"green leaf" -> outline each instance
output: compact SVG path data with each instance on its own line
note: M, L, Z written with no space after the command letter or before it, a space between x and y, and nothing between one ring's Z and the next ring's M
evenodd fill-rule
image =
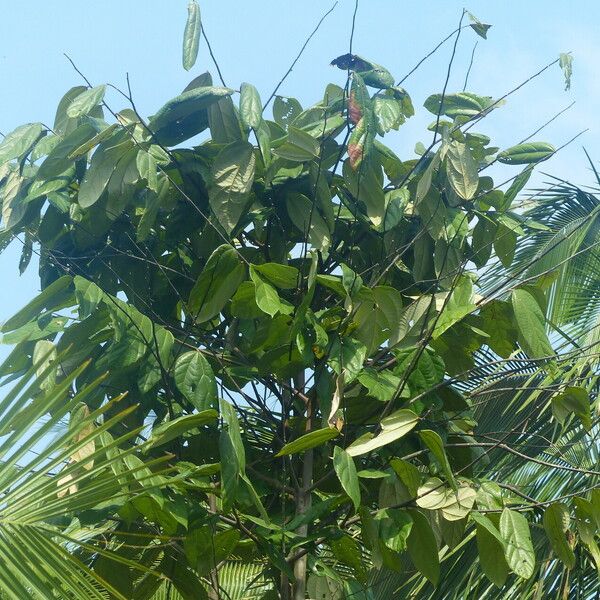
M244 473L246 464L245 451L241 434L238 418L235 410L233 406L222 398L220 403L221 415L227 428L227 432L234 448L241 473Z
M440 570L438 549L436 539L428 519L424 514L417 510L413 509L408 511L412 519L412 527L407 542L407 550L412 562L419 572L423 575L430 581L432 585L436 586L439 580Z
M355 464L351 456L337 445L334 449L333 459L334 469L339 480L344 490L348 495L352 501L356 511L360 507L361 496L358 478Z
M221 431L219 438L219 450L221 469L221 488L222 510L227 513L235 502L238 490L240 475L240 466L236 449L230 436L227 431Z
M67 109L66 113L71 118L76 118L88 114L103 101L106 89L106 85L103 84L86 90L75 97Z
M215 408L217 405L217 384L214 374L210 365L200 351L191 351L182 354L177 358L173 370L173 374L176 386L183 395L197 410L202 411L209 408Z
M275 288L269 283L254 269L254 265L251 265L250 270L250 275L255 287L255 298L257 306L264 312L268 314L272 317L282 310L283 306L279 296Z
M19 174L19 170L12 170L6 179L3 186L0 187L0 202L2 210L0 222L3 224L3 229L7 231L13 228L20 223L25 214L26 206L23 201L24 189L27 181Z
M512 230L500 222L495 232L495 236L493 239L493 246L497 255L504 267L509 267L512 263L515 253L517 242L517 234Z
M552 411L554 416L560 424L564 424L568 418L573 414L578 417L586 431L590 431L592 425L591 410L591 401L588 391L581 387L569 386L562 392L553 397L551 401Z
M504 204L503 208L508 209L518 194L526 185L533 171L533 166L527 166L514 180L504 195Z
M475 500L476 494L475 490L467 485L462 485L455 491L446 487L438 477L431 477L423 485L418 488L416 503L419 507L431 510L436 510L440 509L444 518L450 521L456 521L465 518L470 512L473 506Z
M369 395L382 402L387 402L392 400L400 385L401 379L388 370L377 371L376 369L367 367L362 370L358 376L358 381L367 388Z
M272 150L273 154L281 158L296 162L305 162L313 159L319 156L320 146L319 141L307 133L297 128L290 125L288 128L288 134L283 143Z
M39 384L42 389L49 390L55 386L56 380L56 369L48 369L52 364L56 362L57 356L57 351L55 346L50 340L38 340L35 345L32 356L32 364L36 369L36 374L39 379Z
M312 246L323 251L327 249L331 243L331 236L329 228L323 218L313 206L313 202L303 194L297 193L291 193L286 196L286 208L291 221L296 228L306 237Z
M258 90L252 85L245 82L241 84L240 93L240 112L242 120L246 126L256 130L260 126L262 119L262 104Z
M490 29L491 25L482 23L480 20L468 11L467 11L470 21L471 21L470 26L478 35L484 39L487 39L487 31Z
M259 273L272 284L276 287L282 289L296 289L299 284L300 273L298 269L289 265L274 263L262 263L264 264L253 265L252 268Z
M348 383L355 379L362 369L367 353L367 348L362 342L348 337L336 337L331 345L328 362L337 374L345 373L345 381Z
M115 123L103 129L103 130L96 135L68 153L67 158L73 160L85 155L97 145L111 137L115 131L119 128L119 124Z
M463 143L453 141L449 146L446 156L446 170L450 183L457 194L465 200L469 200L473 198L477 191L479 182L478 173L478 166L468 146Z
M568 569L572 569L575 565L575 556L569 544L566 534L568 530L570 521L569 508L563 503L557 503L549 505L544 512L543 525L553 550L558 557L565 565Z
M201 31L201 15L199 5L195 0L191 0L188 4L188 14L185 27L183 39L182 62L184 68L187 72L192 68L196 61L198 50Z
M217 567L230 555L237 545L241 534L235 529L229 529L222 531L215 531L213 527L204 525L189 532L184 541L183 546L186 558L199 575L204 576Z
M573 56L569 53L561 53L559 57L559 65L563 72L565 83L565 91L570 90L571 84L572 70Z
M129 140L123 142L110 140L101 144L95 151L88 169L81 183L78 196L78 203L83 208L88 208L95 204L100 198L104 192L120 160L131 150L133 143Z
M382 419L380 424L381 432L374 436L371 432L360 437L346 448L346 452L352 457L361 455L391 443L399 439L408 433L415 427L418 422L419 418L414 412L406 409L401 409Z
M500 519L500 533L506 544L505 554L507 562L511 570L517 575L525 579L529 579L533 574L535 569L535 555L530 535L529 524L525 516L518 512L505 508L502 512Z
M254 146L244 141L229 143L217 156L212 166L213 184L210 189L209 194L211 208L220 223L228 233L232 232L248 205L249 200L248 196L254 180L255 166Z
M422 430L418 432L421 439L430 450L440 464L448 482L456 489L457 488L457 484L451 469L442 439L436 431L428 430Z
M446 302L438 319L433 333L431 338L436 339L452 326L477 309L473 301L472 280L467 275L462 275L458 279L454 288L450 293L450 297Z
M247 140L247 136L243 130L240 121L237 110L231 97L221 98L217 103L212 104L208 109L208 119L212 140L220 144L226 144L234 142L242 142Z
M153 133L157 143L168 146L176 145L198 134L208 127L208 116L206 112L207 108L221 99L232 94L233 90L222 87L207 86L194 88L187 91L167 102L149 121L148 126Z
M411 463L402 459L395 458L390 461L390 465L400 480L406 487L411 497L416 497L419 486L421 482L421 474L417 467Z
M487 578L499 588L503 587L509 572L509 568L505 556L505 544L499 533L493 523L485 516L479 515L476 521L476 539L480 565Z
M511 165L528 164L540 162L547 159L556 152L555 148L550 144L543 142L530 142L511 147L498 154L497 158L499 162Z
M407 547L407 541L413 526L412 518L406 510L387 508L379 512L376 519L379 525L379 534L386 547L396 552L404 552Z
M276 96L273 105L273 117L275 122L286 130L291 122L292 123L297 116L302 113L302 107L299 102L295 98L279 96Z
M0 165L11 160L16 159L20 160L30 152L42 134L43 128L42 123L29 123L18 127L14 130L5 136L0 145Z
M425 108L435 115L440 114L445 115L451 118L462 117L470 118L481 115L494 104L492 97L485 97L466 92L452 94L446 94L443 99L443 105L440 112L440 106L442 103L442 94L435 94L427 98L424 104Z
M373 111L377 126L377 131L381 136L393 129L396 130L404 123L405 119L402 109L402 102L392 96L376 96L373 101Z
M10 318L6 320L0 329L3 332L12 331L27 324L31 320L38 317L43 310L57 310L65 306L71 305L71 303L63 304L67 299L71 297L72 291L71 289L72 279L69 275L65 275L50 283L42 292Z
M188 305L191 317L198 323L207 321L218 315L234 294L238 287L245 277L245 267L240 261L237 251L231 245L223 244L212 253L190 294Z
M309 432L290 442L284 445L280 451L276 455L277 457L284 456L301 452L320 446L340 435L337 429L328 427Z
M334 59L331 63L332 66L336 66L343 70L349 70L359 74L366 84L376 88L383 89L388 88L394 85L394 78L387 69L373 62L356 55L348 53Z
M533 295L527 290L523 288L516 288L511 295L511 300L519 335L519 344L530 358L546 358L554 356L554 351L548 339L545 329L545 325L546 321L545 316Z
M216 422L218 415L216 410L209 409L196 414L187 415L165 422L153 429L152 434L148 442L149 447L157 447L182 436L186 432L212 422Z

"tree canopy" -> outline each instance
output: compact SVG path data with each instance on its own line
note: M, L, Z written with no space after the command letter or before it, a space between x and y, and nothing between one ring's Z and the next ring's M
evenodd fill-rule
M563 181L539 193L523 195L534 168L559 150L535 136L501 149L476 128L507 99L444 89L424 101L432 122L412 156L400 158L383 140L415 113L409 94L386 68L351 51L333 59L337 77L311 107L276 92L265 101L250 82L233 89L204 72L148 119L139 114L130 92L121 92L128 105L119 111L106 99L107 84L73 86L60 101L52 128L40 123L23 124L0 141L1 248L22 241L21 273L37 252L42 292L2 325L3 342L15 345L0 374L11 387L0 405L0 557L0 589L7 598L162 598L293 599L463 598L587 597L598 591L600 503L597 464L598 281L599 197ZM196 61L202 28L199 6L192 0L184 35L182 65L189 71ZM456 43L464 28L485 39L490 26L464 11L459 26L448 39ZM512 169L508 181L491 177L498 163ZM572 58L562 54L558 62L569 84Z

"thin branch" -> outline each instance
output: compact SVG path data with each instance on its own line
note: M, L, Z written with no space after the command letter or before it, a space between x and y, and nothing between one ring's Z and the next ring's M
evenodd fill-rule
M467 86L468 80L474 61L474 57L478 42L475 42L471 55L470 62L467 70L463 87L463 92L465 91Z
M292 71L294 67L302 55L308 44L312 38L317 32L323 22L330 13L334 10L338 3L337 0L333 5L321 18L314 29L305 41L298 54L287 71L278 83L266 102L263 107L263 112L274 97L281 86Z
M221 82L224 87L228 87L226 84L219 65L214 54L210 43L206 35L204 24L201 29L202 36L206 42L211 58L216 68Z

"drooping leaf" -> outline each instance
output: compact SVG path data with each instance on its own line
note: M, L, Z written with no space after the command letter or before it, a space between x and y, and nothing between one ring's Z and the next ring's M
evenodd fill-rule
M323 251L329 247L331 242L331 236L329 228L323 217L314 209L313 204L309 198L302 194L298 193L291 193L286 198L286 207L290 219L296 228L305 235L311 245Z
M585 388L573 386L568 386L561 392L553 397L551 401L553 416L563 425L572 414L578 417L586 431L590 431L592 425L591 408L591 402L588 391Z
M449 147L446 157L446 169L449 181L453 188L459 196L465 200L472 199L477 191L479 181L477 164L466 144L457 142L452 142Z
M239 258L236 250L228 244L223 244L213 251L190 293L188 304L190 315L198 324L211 319L217 315L231 298L245 277L245 267Z
M185 27L183 39L182 63L185 70L189 71L195 64L198 52L201 29L201 15L199 6L196 0L191 0L188 4L188 14Z
M418 510L409 510L412 521L412 527L407 542L408 553L415 567L430 581L433 586L437 586L439 580L440 568L438 549L437 542L429 521L423 513Z
M503 586L508 576L509 568L505 558L505 548L504 541L492 522L485 516L479 515L476 524L476 539L480 565L487 578L499 588Z
M528 356L532 358L548 358L554 356L554 351L548 339L545 329L545 317L540 306L534 297L527 289L521 288L516 288L511 295L511 300L519 335L519 343Z
M565 91L570 90L571 84L572 70L573 58L570 53L561 53L559 57L559 65L563 72L565 83Z
M344 490L348 495L352 501L356 511L360 505L361 496L358 478L355 464L351 456L340 447L335 445L333 459L334 469L339 480Z
M260 126L262 119L262 103L257 89L252 84L246 83L242 83L240 90L240 112L242 120L247 126L256 130Z
M249 143L241 141L231 143L223 149L215 159L212 170L213 178L213 184L210 189L210 205L219 222L229 234L234 229L248 204L248 196L254 180L255 164L254 148Z
M516 511L507 508L502 511L500 519L500 533L506 544L505 551L506 560L511 570L520 577L527 579L533 575L535 568L535 555L529 529L529 524L525 516Z
M442 439L437 432L430 430L422 430L418 432L421 439L429 449L438 461L449 483L455 488L457 487L456 482L449 463Z
M549 505L544 512L543 525L553 550L560 560L564 563L567 568L572 569L575 564L575 556L570 546L566 535L569 525L570 519L568 507L563 503L557 503Z

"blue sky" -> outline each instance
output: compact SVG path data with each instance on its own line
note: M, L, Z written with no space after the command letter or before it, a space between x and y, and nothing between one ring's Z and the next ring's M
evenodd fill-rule
M109 82L125 88L125 72L129 72L137 106L142 114L150 115L185 86L196 74L214 69L204 43L193 71L186 73L181 66L181 41L188 0L127 0L79 4L73 0L16 3L0 0L4 17L0 25L0 131L6 133L24 122L39 121L51 124L58 100L69 87L83 83L62 54L67 53L94 84ZM467 90L498 98L566 50L574 53L573 89L565 93L559 67L554 66L514 96L479 127L501 147L511 146L573 101L577 104L536 137L559 146L583 128L591 130L544 165L542 169L584 185L593 183L581 145L600 160L600 121L597 114L600 85L597 68L599 52L600 2L575 0L568 3L531 0L518 3L472 0L466 8L492 26L486 42L467 29L461 36L448 91L461 91L474 43L479 41ZM294 2L260 0L201 1L203 23L228 85L237 89L242 81L253 82L266 100L322 14L334 3L317 0ZM357 16L353 51L387 67L398 79L457 25L464 4L453 0L406 1L390 0L361 0ZM328 82L343 83L344 74L328 65L332 58L347 52L354 0L340 0L280 90L281 95L294 95L305 105L318 101ZM427 96L442 90L452 43L446 45L404 84L412 99L418 114L386 141L405 159L412 158L416 141L429 142L431 134L425 130L433 117L421 107ZM0 258L0 323L28 301L39 290L35 264L22 278L18 274L19 245L15 243ZM112 93L106 99L116 110L124 108L123 99ZM0 347L0 359L8 349Z

